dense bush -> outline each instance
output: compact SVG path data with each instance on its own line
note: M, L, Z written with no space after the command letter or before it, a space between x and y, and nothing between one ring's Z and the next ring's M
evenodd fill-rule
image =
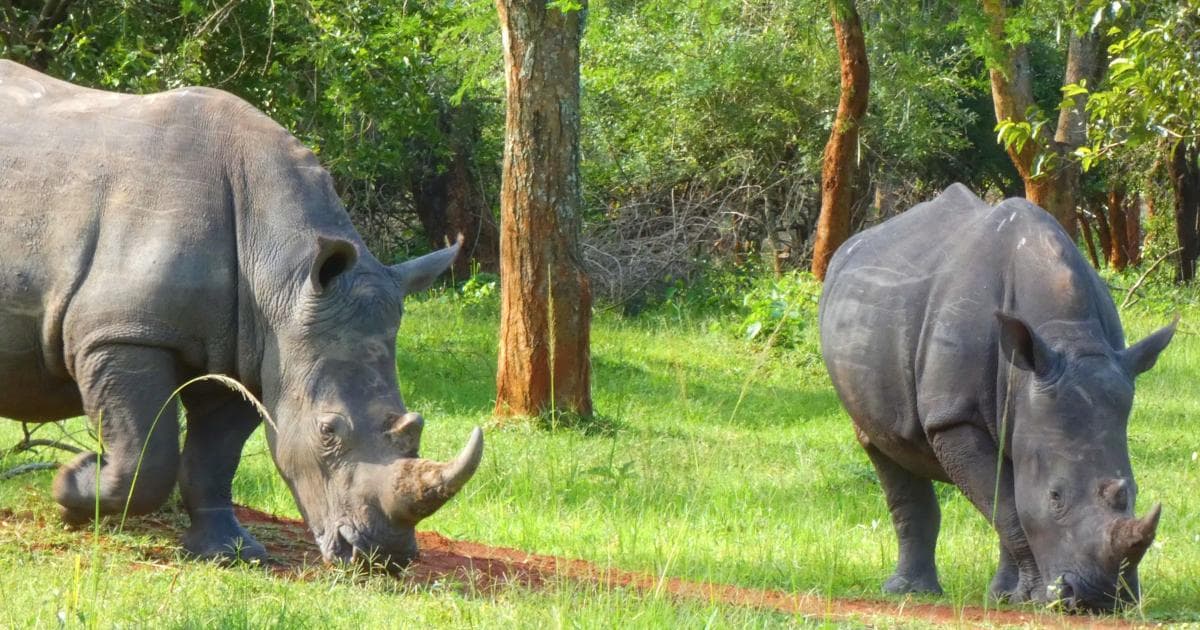
M805 268L819 204L820 159L839 91L837 57L825 0L689 0L591 0L583 46L583 181L586 201L585 250L600 298L636 310L662 300L677 282L699 283L706 269L763 260L767 269ZM367 240L385 259L428 244L417 217L425 184L445 171L454 155L465 155L485 212L495 212L503 137L503 78L494 4L489 0L388 4L362 1L197 0L102 3L69 2L59 21L40 31L41 0L14 1L0 32L0 55L24 61L79 84L143 93L188 84L214 85L241 95L289 128L320 155ZM1019 194L1020 183L996 141L986 58L995 53L978 6L941 0L914 3L859 0L872 72L871 94L858 152L861 176L856 184L855 225L870 224L928 197L955 180L981 193ZM1058 104L1067 31L1091 20L1062 2L1028 1L1011 18L1009 38L1029 45L1038 106L1050 116ZM1145 149L1108 172L1095 168L1085 186L1106 180L1131 172L1147 170L1156 157ZM1119 94L1106 93L1108 111L1116 111Z

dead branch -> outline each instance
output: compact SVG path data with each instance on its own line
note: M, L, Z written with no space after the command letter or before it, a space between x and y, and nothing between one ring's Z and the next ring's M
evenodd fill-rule
M1136 291L1145 281L1154 270L1166 259L1182 251L1182 248L1177 248L1159 257L1141 274L1135 282L1128 290L1120 306L1123 309L1132 304L1132 299Z
M59 464L51 462L30 462L13 467L0 474L0 480L7 480L26 473L44 470L52 470L58 468Z

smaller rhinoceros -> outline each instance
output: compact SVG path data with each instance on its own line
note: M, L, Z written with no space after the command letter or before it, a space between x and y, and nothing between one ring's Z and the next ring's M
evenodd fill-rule
M954 483L995 526L1000 538L999 566L989 590L998 599L1056 601L1072 609L1110 609L1139 596L1137 565L1154 538L1160 512L1158 504L1142 519L1134 518L1136 487L1127 448L1127 424L1133 399L1135 376L1151 368L1174 334L1174 323L1127 348L1115 307L1104 283L1078 252L1075 244L1048 213L1023 199L1010 199L992 208L957 183L934 199L851 238L835 253L828 270L820 306L820 333L823 354L831 379L882 484L899 542L898 567L883 587L888 593L941 592L934 557L941 516L931 480Z
M478 427L459 456L445 464L418 457L423 418L405 408L397 387L396 338L405 296L429 287L457 256L457 245L397 265L385 266L368 252L336 194L330 175L298 140L251 105L218 89L186 88L145 96L114 94L71 85L0 59L0 347L0 415L38 423L85 414L100 422L105 453L84 453L59 471L53 489L67 522L82 522L96 514L146 513L159 508L177 485L191 521L183 546L200 557L263 557L266 549L237 523L231 502L231 485L244 443L261 421L256 408L233 391L202 381L181 391L189 430L181 450L172 393L182 383L203 374L227 375L261 398L274 420L265 429L270 452L326 559L372 558L389 568L405 564L418 554L414 525L454 497L476 470L484 448Z

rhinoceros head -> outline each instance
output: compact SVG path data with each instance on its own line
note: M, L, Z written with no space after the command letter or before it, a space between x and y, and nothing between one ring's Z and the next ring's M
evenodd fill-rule
M1175 322L1127 349L1117 350L1090 334L1042 337L1020 318L997 314L1000 321L1000 349L1024 377L1012 379L1010 419L1016 507L1047 592L1034 595L1075 609L1111 610L1125 602L1135 602L1140 594L1136 567L1154 538L1161 508L1156 504L1144 518L1135 518L1134 505L1137 491L1128 454L1127 425L1134 394L1134 377L1151 368L1174 334Z
M414 524L433 513L460 490L476 470L482 455L482 433L476 428L462 452L448 464L418 458L424 418L406 409L397 386L395 345L404 295L425 289L455 259L459 244L389 268L379 263L359 245L337 238L318 238L309 269L299 272L288 308L288 321L272 325L263 355L263 398L275 421L267 433L272 453L327 561L361 560L393 568L405 565L417 555Z

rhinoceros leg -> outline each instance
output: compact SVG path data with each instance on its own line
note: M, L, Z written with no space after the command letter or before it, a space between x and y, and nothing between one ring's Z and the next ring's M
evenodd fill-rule
M864 447L876 470L884 490L898 542L899 556L896 571L884 582L883 591L892 594L915 593L930 593L939 594L943 592L938 579L935 558L936 543L940 527L940 509L930 480L917 476L901 467L869 443Z
M998 568L989 586L989 596L995 601L1006 601L1018 598L1017 594L1020 589L1020 568L1010 552L1001 543L1000 547Z
M185 550L201 558L254 560L267 558L266 549L241 526L234 515L231 486L245 442L259 423L259 417L251 404L228 392L201 388L197 384L197 389L183 394L185 407L188 412L188 431L180 466L179 483L182 500L191 522L183 541Z
M106 345L92 350L78 359L76 374L86 413L101 426L99 430L105 451L99 459L95 453L83 453L59 470L54 485L54 497L62 507L63 520L77 525L90 520L98 507L101 514L143 514L155 510L165 502L175 485L179 457L177 412L174 403L165 405L176 383L176 365L171 353L161 349L140 346Z
M1000 537L1000 543L1007 557L1002 554L1001 565L993 584L1010 590L994 594L1013 603L1028 601L1044 591L1037 565L1019 519L1015 504L1013 474L1010 460L1006 457L1002 460L1000 480L996 479L998 449L990 434L981 428L971 424L959 424L937 423L947 427L931 433L930 442L939 461L950 478L963 492L972 503L993 525ZM1005 566L1008 561L1015 565L1017 576L1016 585L1010 585L1012 568Z

